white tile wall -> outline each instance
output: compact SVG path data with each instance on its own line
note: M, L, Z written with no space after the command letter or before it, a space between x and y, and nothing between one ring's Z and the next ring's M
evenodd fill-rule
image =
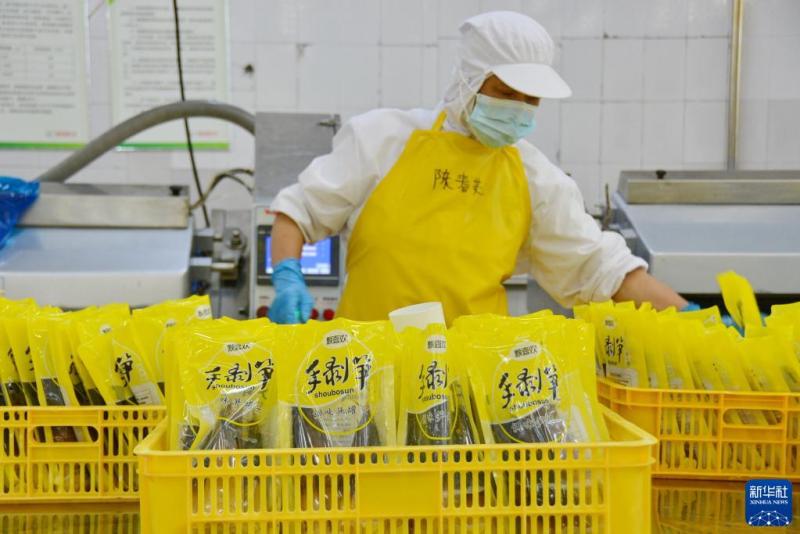
M722 168L726 162L727 118L727 106L725 102L687 102L685 109L684 156L684 162L689 165L704 164L713 165Z
M553 100L541 102L537 111L536 118L537 126L533 133L528 139L548 157L552 161L557 163L561 161L560 148L560 102Z
M525 1L523 0L479 0L479 7L480 11L487 11L500 10L520 12Z
M235 0L236 5L229 8L228 13L231 28L236 30L230 32L230 40L233 42L241 41L254 42L260 25L257 24L256 7L257 3L264 5L267 2L258 2L255 0Z
M297 103L297 86L299 46L294 44L278 44L264 43L257 45L257 62L255 67L256 85L256 105L259 110L271 111L296 109Z
M573 180L577 183L582 193L584 204L590 212L595 213L599 211L598 206L602 203L601 199L600 182L600 165L596 163L592 164L566 164L562 166L563 170L571 176Z
M571 0L562 0L562 38L589 38L593 37L598 38L602 36L603 30L603 2L599 1Z
M658 168L673 167L683 162L684 110L684 102L653 102L644 106L642 150L642 167L647 168Z
M599 39L565 39L562 43L562 56L560 73L573 90L573 100L600 100L603 77L603 41Z
M561 163L598 163L600 159L600 117L601 105L597 103L571 102L566 101L560 104L561 114Z
M686 99L691 100L721 100L727 98L728 86L729 58L729 38L698 38L687 40L687 49Z
M590 207L601 204L604 184L615 185L619 171L626 168L723 168L726 160L728 53L732 0L338 0L230 0L231 102L250 110L338 111L345 119L375 106L434 107L451 78L460 21L485 9L514 9L533 16L549 30L558 47L558 68L575 92L572 100L542 103L531 140L551 159L573 175ZM800 52L800 0L746 0L743 52L739 165L748 168L800 168ZM133 180L189 182L191 178L185 153L111 153L84 170L78 179L110 182ZM89 22L91 70L90 126L96 135L111 125L106 4L92 3L101 6ZM224 167L253 165L253 141L250 135L233 127L230 151L198 154L204 182ZM0 172L33 177L67 156L64 152L0 151ZM212 197L212 206L246 203L246 194L231 183ZM243 70L249 63L256 71L249 76Z
M381 55L380 59L381 81L380 106L385 107L410 108L419 105L422 95L422 71L423 49L419 47L395 47L385 46L380 49Z
M621 39L617 40L604 40L603 67L603 97L607 100L641 100L643 91L643 59L644 41L640 39Z
M667 100L674 101L683 100L685 95L685 74L686 52L686 41L682 39L653 39L644 41L644 101L656 101Z
M562 35L562 8L563 0L528 0L523 2L522 11L526 15L530 16L546 28L551 37L556 40L560 39Z
M606 0L604 3L604 22L603 27L605 34L611 37L643 37L645 29L648 12L648 3L640 0Z
M434 46L425 46L422 52L422 98L418 105L424 107L432 107L440 100L439 79L439 49Z
M437 12L438 20L438 33L440 38L457 38L459 34L458 30L461 23L467 18L480 12L480 0L437 0L437 4L439 8Z
M381 0L381 31L380 40L383 45L411 45L434 44L437 40L435 3L423 0Z
M767 37L772 35L771 31L772 21L772 0L745 0L744 9L745 9L744 30L748 37Z
M310 45L303 49L298 62L298 107L303 110L316 111L328 111L338 109L360 109L367 110L378 106L379 46L331 45L332 46Z
M295 0L255 0L255 14L256 28L254 36L257 42L266 43L294 43L298 40L300 21L298 11L299 2ZM232 2L228 11L235 12L239 9L238 2ZM231 34L238 29L231 28Z
M232 91L254 91L256 87L256 76L252 73L246 72L245 67L248 65L255 66L257 62L257 47L255 41L232 41L230 45L230 87Z
M601 159L603 163L625 164L635 167L639 167L641 163L642 133L642 105L638 102L607 102L602 105L601 152Z
M769 0L768 5L770 10L768 16L770 23L770 34L778 36L796 36L798 33L798 21L800 21L800 3L795 0ZM757 10L764 9L762 6L755 9Z
M373 0L339 0L335 2L328 0L296 0L299 24L299 40L304 43L341 45L342 44L378 44L380 32L380 2Z
M767 152L767 163L781 168L785 166L798 168L798 159L800 159L800 137L798 133L798 124L800 124L800 100L787 101L773 100L769 102L768 117Z
M796 35L776 36L771 40L769 70L769 98L773 100L783 100L796 98L800 87L800 30ZM800 27L800 17L797 21Z
M688 7L688 13L689 17L687 30L690 37L726 36L730 34L731 17L732 9L732 0L689 0Z
M738 163L743 166L748 166L758 168L765 168L767 160L768 132L769 119L768 121L769 102L765 99L746 99L741 101L740 108L740 116L741 124L745 126L741 128L738 146Z
M664 37L683 37L687 34L688 20L688 4L689 0L649 0L643 3L647 5L647 12L644 35L651 38Z
M438 102L453 79L453 67L457 58L457 53L458 41L453 39L443 39L438 42L437 69L437 90L436 97Z

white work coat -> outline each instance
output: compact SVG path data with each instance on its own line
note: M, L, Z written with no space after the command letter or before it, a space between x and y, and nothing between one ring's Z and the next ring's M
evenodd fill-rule
M562 306L610 299L619 289L626 274L648 264L632 254L619 234L601 231L593 218L586 213L580 191L575 182L554 165L532 143L522 140L514 145L519 151L528 182L532 216L528 237L518 255L517 272L529 274ZM273 201L271 208L286 215L296 222L308 243L339 233L345 245L370 194L397 161L412 131L431 128L439 111L448 109L446 103L435 110L415 110L377 109L352 118L334 137L332 153L317 158L300 174L298 183L283 189ZM464 132L463 126L448 118L444 129Z

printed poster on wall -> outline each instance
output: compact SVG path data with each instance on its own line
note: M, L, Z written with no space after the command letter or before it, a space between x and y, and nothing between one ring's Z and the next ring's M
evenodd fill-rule
M0 148L17 149L72 149L80 147L87 142L89 134L87 73L87 22L85 1L67 0L1 0L0 5Z
M112 114L115 125L143 111L165 104L180 101L180 92L176 53L175 29L172 2L165 0L109 0L111 62ZM180 20L182 59L186 99L228 101L227 13L225 0L182 0L178 2ZM147 130L131 138L120 147L129 149L177 149L187 147L183 120L177 120ZM225 121L192 117L189 121L193 147L203 149L229 149L230 127Z

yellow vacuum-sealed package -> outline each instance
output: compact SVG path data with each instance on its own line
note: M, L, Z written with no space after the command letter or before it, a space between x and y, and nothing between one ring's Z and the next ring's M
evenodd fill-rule
M705 327L710 327L723 324L720 312L718 306L712 306L712 307L691 311L680 312L677 316L682 319L697 321L700 321Z
M782 374L785 382L791 392L800 392L800 362L796 356L794 348L794 329L790 326L784 326L774 323L767 327L755 326L748 326L746 331L747 337L757 337L766 338L765 346L767 357L767 361L778 368Z
M24 307L13 316L4 317L3 321L13 354L13 358L22 387L26 402L30 406L40 406L40 396L37 386L33 358L31 350L28 324L30 320L39 317L43 317L62 312L58 308L48 307L42 308Z
M575 330L565 318L555 318L536 321L521 321L510 319L490 336L467 333L468 365L483 433L489 442L504 443L583 442L605 440L608 436L601 419L596 401L591 399L583 385L584 373L577 358L580 353L575 350ZM589 355L588 363L590 372L593 357ZM590 329L582 335L592 334Z
M94 308L75 313L70 325L70 340L73 353L78 355L76 366L93 404L121 405L136 404L135 398L128 384L125 383L124 372L120 375L115 366L111 333L121 329L130 319L130 309L126 303L113 303L98 308Z
M284 371L285 359L278 338L278 328L265 322L257 324L241 324L225 322L216 322L197 329L187 328L174 342L183 346L175 354L178 358L178 376L182 390L177 399L184 402L183 409L175 406L175 396L169 399L171 415L181 417L181 427L178 431L178 445L183 449L199 450L272 448L277 446L280 429L286 432L286 419L279 410L278 381Z
M110 405L136 405L136 399L130 388L130 383L125 378L125 372L120 373L115 367L114 354L111 335L98 335L80 345L78 349L79 356L103 400L103 404Z
M287 401L291 408L292 448L383 446L396 444L394 377L394 362L398 359L399 341L389 321L359 322L340 318L329 322L313 322L298 327L282 328L288 335L291 373L280 380L285 387Z
M163 394L164 391L165 372L165 347L164 343L167 329L177 326L189 324L195 321L204 321L212 318L210 300L208 295L199 296L194 295L184 299L166 301L149 307L133 310L133 328L142 351L142 356L147 362Z
M753 325L762 325L762 320L753 289L748 280L740 275L732 271L728 271L718 275L717 280L722 292L723 299L726 309L735 322L742 327Z
M164 342L167 329L165 322L157 318L138 315L134 312L134 316L129 323L130 328L132 329L139 344L141 352L141 357L147 362L148 368L152 371L152 375L162 393L164 392L165 388Z
M191 352L189 346L190 329L183 326L179 326L166 331L163 342L165 353L170 356L164 360L165 385L165 403L167 410L168 429L167 433L169 448L173 450L185 450L190 448L195 439L198 427L197 421L193 420L186 402L181 374L182 365L191 365Z
M734 354L738 356L741 365L753 391L766 392L787 392L791 391L779 364L775 359L778 355L775 346L775 340L770 337L746 337L732 344L735 348Z
M620 304L615 307L593 307L592 312L597 335L602 349L602 359L606 377L628 387L648 387L649 381L643 343L641 318L643 314L632 307L626 307Z
M123 303L113 303L98 308L94 308L81 312L76 313L75 321L72 324L76 331L75 335L77 344L84 343L91 340L97 336L109 334L114 328L120 327L130 319L130 310L128 305Z
M648 376L648 384L650 388L659 389L669 389L669 381L664 360L664 351L661 339L657 313L653 309L640 312L640 332L643 337L643 351L647 368Z
M5 328L4 322L0 317L0 380L2 383L2 392L4 399L4 404L12 406L23 406L27 404L27 400L23 391L23 387L15 364L14 352Z
M38 317L29 320L28 326L31 358L33 363L39 406L75 406L79 404L72 384L66 334L64 327L67 314ZM82 441L86 438L85 431L66 426L44 427L44 437L46 442L69 442Z
M186 324L196 320L207 320L212 318L212 313L209 295L193 295L186 298L166 301L147 307L133 310L134 317L154 317L165 321L167 327Z
M678 336L680 329L681 320L677 318L675 314L659 315L657 335L660 342L660 348L668 382L669 389L695 389L694 379L690 368L685 349Z
M793 347L796 358L800 361L800 313L795 316L789 314L783 315L784 314L775 315L775 306L773 306L773 314L767 317L765 321L768 327L777 328L782 330L791 332L792 334Z
M94 308L88 308L70 314L70 319L65 325L66 336L73 366L70 369L71 375L76 375L85 390L86 398L83 400L79 394L79 400L82 405L101 405L106 404L104 400L85 365L80 357L78 349L81 343L80 336L76 323L80 321L80 317L93 313ZM73 377L73 383L77 380Z
M127 323L111 331L111 355L113 366L113 370L118 376L123 385L129 388L138 405L159 405L163 403L163 397L155 379L155 374L149 362L143 356L143 352L135 335L135 330L131 324Z
M444 325L430 325L424 330L406 328L401 335L403 343L403 357L398 432L398 444L403 445L429 445L472 444L480 442L470 402L471 395L464 354L464 348L459 335L447 331Z
M34 312L29 312L22 316L8 317L3 320L6 332L11 348L13 361L18 375L25 400L25 404L32 406L38 406L39 404L32 359L31 354L28 335L27 324L28 318L32 316Z

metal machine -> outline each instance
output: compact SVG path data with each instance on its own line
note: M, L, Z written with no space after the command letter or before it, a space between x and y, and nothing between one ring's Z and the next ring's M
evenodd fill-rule
M0 253L0 284L7 297L16 299L31 297L40 302L70 308L114 301L125 301L136 307L187 295L190 289L189 265L193 235L192 223L188 213L188 191L182 187L126 186L42 183L40 197L20 221L20 226Z
M236 245L232 230L217 228L195 231L190 211L188 190L181 186L160 186L71 184L63 182L101 155L137 133L163 122L191 116L207 116L230 121L253 133L253 116L236 107L214 102L188 101L153 108L121 123L92 141L40 176L41 189L39 198L18 223L18 227L0 252L0 287L9 298L34 298L39 302L71 309L123 300L135 307L181 297L209 285L209 280L235 279L241 270L239 256L244 247Z
M255 185L252 220L249 286L251 316L263 316L267 314L275 294L271 279L272 270L270 242L274 214L269 209L270 204L281 189L297 181L298 175L315 157L330 152L333 136L339 123L338 116L314 114L278 113L258 113L256 117L256 152ZM312 245L304 246L301 261L301 268L315 302L312 312L312 319L329 320L333 318L337 308L343 280L343 256L338 237L332 237Z
M712 298L719 293L715 275L733 269L750 280L763 305L797 299L800 289L800 239L796 236L800 224L800 171L632 171L621 173L619 189L613 198L615 211L613 228L622 233L634 253L648 261L651 273L684 295L700 302Z

